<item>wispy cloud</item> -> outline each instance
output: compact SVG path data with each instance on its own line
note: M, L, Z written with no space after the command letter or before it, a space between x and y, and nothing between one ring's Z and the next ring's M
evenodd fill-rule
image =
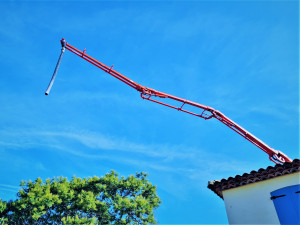
M0 191L2 192L6 192L4 193L8 192L17 193L17 192L20 188L20 187L12 185L2 184L0 184Z
M68 129L50 130L24 130L20 129L16 131L11 129L4 129L0 131L0 144L5 148L10 148L14 147L23 149L26 148L42 146L46 146L60 149L67 146L69 141L74 141L81 144L89 149L112 151L118 151L138 153L149 156L162 158L166 161L170 161L170 160L187 158L192 159L198 154L206 155L211 154L206 152L205 150L195 149L189 146L175 145L171 145L163 143L151 144L145 144L133 142L121 137L105 135L98 132L93 132L86 130L77 130L73 128L66 128Z
M299 114L299 110L298 106L294 105L280 104L280 105L272 103L268 103L266 104L254 106L250 109L250 113L252 112L256 112L261 113L267 115L273 116L282 120L284 120L288 122L296 122L289 116L292 114Z
M179 174L187 174L190 179L199 179L199 175L204 173L208 176L218 173L220 168L224 171L230 171L234 170L239 171L243 166L243 162L238 161L234 161L227 156L219 153L211 153L203 149L195 149L188 146L168 145L163 143L159 143L154 145L137 143L118 137L106 136L100 133L72 129L68 131L64 130L56 131L29 131L23 133L23 138L14 138L22 136L16 132L0 131L0 136L5 140L0 142L2 149L9 149L13 148L22 149L29 149L33 147L41 147L66 152L73 155L89 159L99 159L106 160L125 165L129 165L164 172L169 172ZM75 142L76 149L71 147L70 141ZM45 170L43 164L35 166ZM81 148L78 144L82 144Z
M4 184L0 184L0 188L5 187L3 188L15 189L19 189L19 187L17 186Z

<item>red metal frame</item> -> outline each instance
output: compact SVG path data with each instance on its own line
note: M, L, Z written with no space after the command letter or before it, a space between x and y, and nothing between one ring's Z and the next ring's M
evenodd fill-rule
M208 119L215 118L230 128L243 137L268 154L271 161L277 164L287 162L293 162L290 158L283 153L279 151L272 148L256 137L220 112L211 107L187 100L152 89L141 85L135 82L123 75L116 71L112 69L113 66L109 67L88 55L86 54L86 50L81 51L67 43L64 38L61 41L62 46L70 51L75 54L101 69L105 72L109 74L118 79L124 83L140 92L142 98L177 110L202 118L206 120ZM174 100L183 104L179 107L177 107L151 98L153 97L168 98ZM200 114L183 109L184 105L189 105L202 110Z

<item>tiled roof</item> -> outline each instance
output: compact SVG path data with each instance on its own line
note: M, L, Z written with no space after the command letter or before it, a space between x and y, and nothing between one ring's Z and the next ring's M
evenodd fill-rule
M208 188L210 189L223 199L223 196L222 191L241 186L261 181L270 179L288 174L290 174L295 173L300 171L300 161L299 159L295 159L291 162L286 162L283 164L278 164L274 166L270 166L265 169L261 168L257 171L252 171L248 174L249 173L245 173L242 175L237 175L233 178L234 177L230 177L227 179L218 180L210 181L208 183Z

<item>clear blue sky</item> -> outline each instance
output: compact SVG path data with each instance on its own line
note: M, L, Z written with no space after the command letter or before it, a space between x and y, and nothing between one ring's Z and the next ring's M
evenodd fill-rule
M60 40L63 36L70 44L82 50L86 48L88 54L108 65L142 85L203 104L219 110L272 147L281 150L293 159L298 158L299 142L299 1L99 1L21 1L1 1L0 40L1 45L0 58L0 150L1 156L0 197L6 200L14 198L21 180L62 176L70 178L74 175L81 177L101 176L113 169L125 176L140 171L148 172L150 181L157 186L159 195L163 202L155 214L160 224L227 224L227 218L223 201L207 188L207 181L225 178L272 165L265 153L216 120L205 120L140 99L139 93L66 50L54 87L48 97L44 95L60 52Z

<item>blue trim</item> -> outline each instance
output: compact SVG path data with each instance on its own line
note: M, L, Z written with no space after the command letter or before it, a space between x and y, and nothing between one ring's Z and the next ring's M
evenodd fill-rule
M280 222L282 225L289 224L300 224L300 184L296 185L295 185L282 188L271 192L271 201L272 199Z

